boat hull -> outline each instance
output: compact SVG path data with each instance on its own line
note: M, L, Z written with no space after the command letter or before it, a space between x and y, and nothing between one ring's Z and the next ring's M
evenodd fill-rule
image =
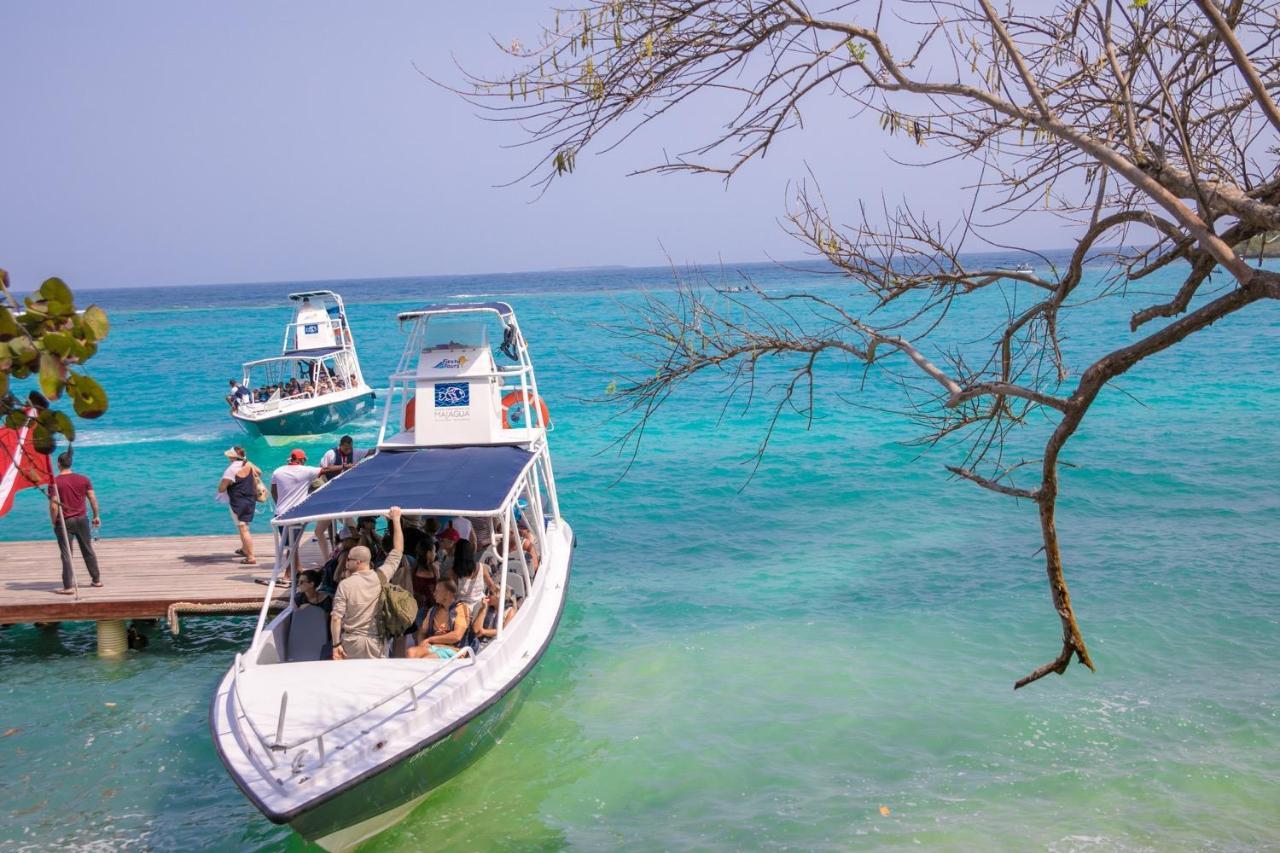
M374 393L370 392L363 395L332 403L327 403L308 409L292 411L262 418L249 418L233 413L236 422L250 435L255 437L312 435L332 432L347 423L371 411L374 405Z
M382 768L374 775L350 789L294 817L289 824L298 834L329 851L344 851L399 822L433 790L466 768L495 744L510 725L530 688L527 676L484 711L441 739L389 767Z

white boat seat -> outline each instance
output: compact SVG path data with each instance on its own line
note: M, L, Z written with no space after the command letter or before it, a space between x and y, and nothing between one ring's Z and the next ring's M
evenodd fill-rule
M508 570L507 577L507 588L511 591L512 595L518 599L524 599L527 594L523 579L517 571Z
M307 604L297 609L291 617L286 646L287 660L291 662L326 660L325 650L329 643L329 617L324 608Z

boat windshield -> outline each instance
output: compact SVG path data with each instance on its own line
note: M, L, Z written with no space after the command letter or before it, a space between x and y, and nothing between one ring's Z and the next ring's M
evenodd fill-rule
M465 348L488 347L488 335L485 321L475 316L461 316L440 315L427 318L423 345L424 349L449 348Z

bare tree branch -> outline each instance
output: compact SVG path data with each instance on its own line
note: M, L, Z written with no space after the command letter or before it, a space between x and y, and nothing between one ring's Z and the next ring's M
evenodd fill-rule
M815 385L827 361L839 361L901 389L905 412L922 430L919 445L958 447L964 459L947 470L994 493L1029 500L1036 506L1051 598L1061 635L1058 656L1014 684L1019 688L1077 662L1094 667L1071 600L1056 525L1060 456L1103 389L1134 366L1257 301L1280 298L1280 274L1239 257L1234 247L1280 227L1279 113L1272 93L1280 90L1280 34L1272 6L1257 0L1233 0L1225 12L1211 0L1165 0L1128 6L1114 0L1062 0L1052 11L997 10L990 0L918 0L897 6L892 36L880 25L885 6L853 0L816 13L800 0L588 0L582 8L561 10L537 46L507 48L517 71L469 76L467 97L498 121L516 122L544 157L535 167L540 188L573 174L580 152L616 147L642 128L696 102L710 118L704 134L682 153L662 154L651 171L733 176L800 126L801 109L837 106L878 120L899 164L971 163L975 176L963 211L938 221L919 204L859 201L834 213L815 176L793 188L784 227L854 286L853 296L717 290L682 281L672 297L650 296L619 335L646 344L609 397L629 423L616 442L634 461L646 426L683 383L700 374L724 377L726 407L768 402L772 412L754 459L757 467L778 425L787 417L815 418ZM973 263L973 250L1001 244L994 230L1037 209L1049 209L1071 230L1072 250L1063 267L1041 253L1035 271ZM1094 327L1100 350L1086 357L1063 346L1080 307L1103 299L1127 300L1128 328ZM1004 461L1011 434L1026 429L1043 431L1045 452L1033 463ZM1137 290L1158 271L1161 287Z

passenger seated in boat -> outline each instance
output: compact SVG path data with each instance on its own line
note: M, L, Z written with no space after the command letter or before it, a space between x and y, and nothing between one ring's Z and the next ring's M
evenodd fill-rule
M383 579L388 579L400 564L403 550L403 536L400 523L401 509L393 506L387 515L393 532L393 549L381 566L375 571L372 567L372 555L367 547L360 545L353 547L347 555L347 563L350 574L339 585L334 600L330 624L334 660L386 657L388 644L380 626L379 613Z
M466 605L456 599L457 585L451 578L445 578L435 585L435 605L429 609L416 636L419 644L407 649L408 658L433 658L449 659L458 655L468 631L470 613Z
M332 556L322 567L323 576L322 587L329 591L335 591L338 585L347 575L346 559L350 550L359 544L358 537L347 535L341 538Z
M540 556L536 539L526 523L522 519L519 523L519 531L523 550L529 563L529 569L531 578L537 571L540 564Z
M472 631L481 649L497 636L500 590L495 588L490 590L477 612L472 622ZM504 627L509 623L516 610L516 604L508 589L508 595L503 614L502 623Z
M514 530L509 533L508 543L511 571L518 570L519 557L517 555L517 551L523 552L524 558L528 568L530 579L534 576L538 567L538 562L536 545L529 539L524 538ZM495 549L499 549L502 543L495 543Z
M487 590L495 586L485 563L476 561L474 547L468 539L460 539L455 547L452 569L452 578L456 581L458 599L467 605L472 612L479 607L485 596Z
M327 614L331 612L333 607L333 601L331 595L323 589L323 574L320 570L309 569L299 573L295 603L299 606L315 606L324 610Z
M470 519L463 516L456 516L449 519L446 529L452 529L456 531L460 539L469 540L474 547L479 545L475 528Z
M452 528L448 528L440 532L436 540L437 546L437 559L440 567L439 572L441 578L452 576L454 561L454 553L459 540L457 531Z
M414 565L413 580L413 592L420 605L424 605L434 602L434 586L439 577L439 564L436 558L436 551L434 540L424 535L419 541Z

